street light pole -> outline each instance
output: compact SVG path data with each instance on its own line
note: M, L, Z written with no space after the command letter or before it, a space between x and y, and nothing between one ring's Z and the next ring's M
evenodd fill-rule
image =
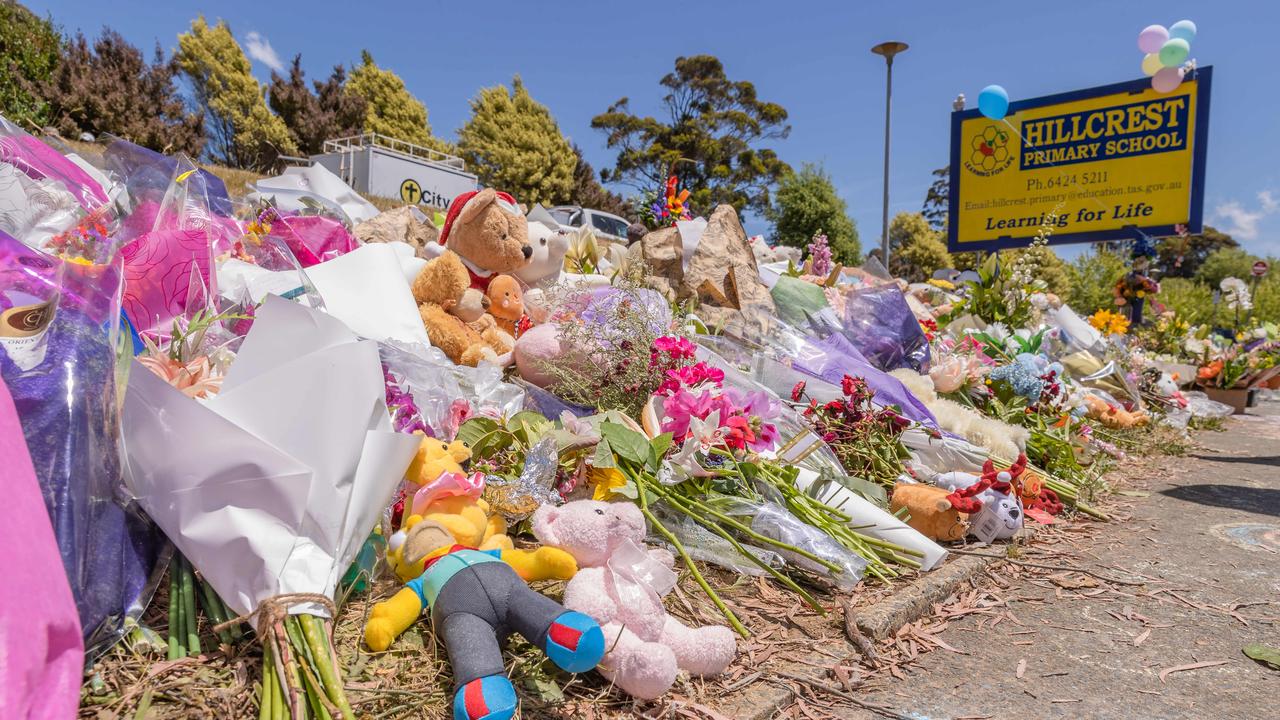
M892 84L892 68L894 56L908 49L908 44L901 42L891 41L878 44L871 49L873 53L883 56L886 62L887 72L886 92L884 174L882 222L882 261L886 270L889 266L889 254L890 250L888 233L889 209L890 131L891 104Z

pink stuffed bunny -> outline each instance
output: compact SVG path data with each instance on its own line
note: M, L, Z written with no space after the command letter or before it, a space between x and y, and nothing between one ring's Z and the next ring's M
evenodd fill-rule
M699 677L721 673L736 656L736 637L729 627L713 626L691 629L667 614L660 598L674 586L673 555L664 549L642 550L647 527L640 511L634 504L579 500L557 507L543 506L532 516L533 532L542 544L563 549L576 559L580 569L564 590L563 606L589 615L603 626L606 648L611 648L599 665L600 672L631 696L645 700L658 698L672 686L680 669Z

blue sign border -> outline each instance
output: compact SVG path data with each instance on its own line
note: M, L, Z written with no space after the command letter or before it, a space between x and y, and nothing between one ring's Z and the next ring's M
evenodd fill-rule
M1190 214L1187 230L1194 234L1203 231L1203 207L1212 78L1212 65L1194 70L1191 76L1199 85L1195 110L1196 128L1192 150ZM1150 78L1136 80L1018 101L1010 103L1008 114L1043 106L1124 93L1137 94L1150 88ZM1177 234L1173 225L1145 226L1133 225L1114 230L1051 234L1049 245L1111 241L1136 238L1141 235L1168 236ZM950 219L958 216L959 206L961 126L964 121L982 116L977 108L952 112L948 215ZM1005 236L990 240L958 243L958 223L948 222L948 252L988 251L1028 246L1033 239Z

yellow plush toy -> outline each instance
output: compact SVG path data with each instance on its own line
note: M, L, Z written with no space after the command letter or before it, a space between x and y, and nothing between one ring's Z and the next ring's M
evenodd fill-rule
M450 535L454 544L480 550L499 550L503 561L512 566L525 581L556 579L568 580L577 571L576 563L569 554L556 548L542 547L531 551L514 548L513 542L505 533L505 523L500 515L487 516L488 504L484 501L458 495L432 503L423 515L410 515L401 531L395 534L390 541L387 556L388 563L400 579L406 582L420 576L425 562L437 547L425 548L412 542L422 531L413 529L424 521L427 526L444 528Z
M464 442L456 440L447 443L424 435L415 457L404 475L409 486L410 494L419 487L433 481L443 473L464 473L466 464L471 459L471 450Z

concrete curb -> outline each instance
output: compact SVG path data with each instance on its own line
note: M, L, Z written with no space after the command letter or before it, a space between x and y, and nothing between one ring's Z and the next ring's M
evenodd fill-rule
M893 635L903 626L928 615L934 604L943 601L965 583L981 574L990 565L1000 562L1002 558L953 554L943 565L895 589L882 601L857 610L857 627L873 640L883 640ZM770 683L767 669L758 681L716 702L713 708L726 716L741 720L768 720L793 700L793 694L787 685ZM836 653L852 652L851 643L845 642L828 644L826 648ZM815 668L797 667L794 672L820 679Z

